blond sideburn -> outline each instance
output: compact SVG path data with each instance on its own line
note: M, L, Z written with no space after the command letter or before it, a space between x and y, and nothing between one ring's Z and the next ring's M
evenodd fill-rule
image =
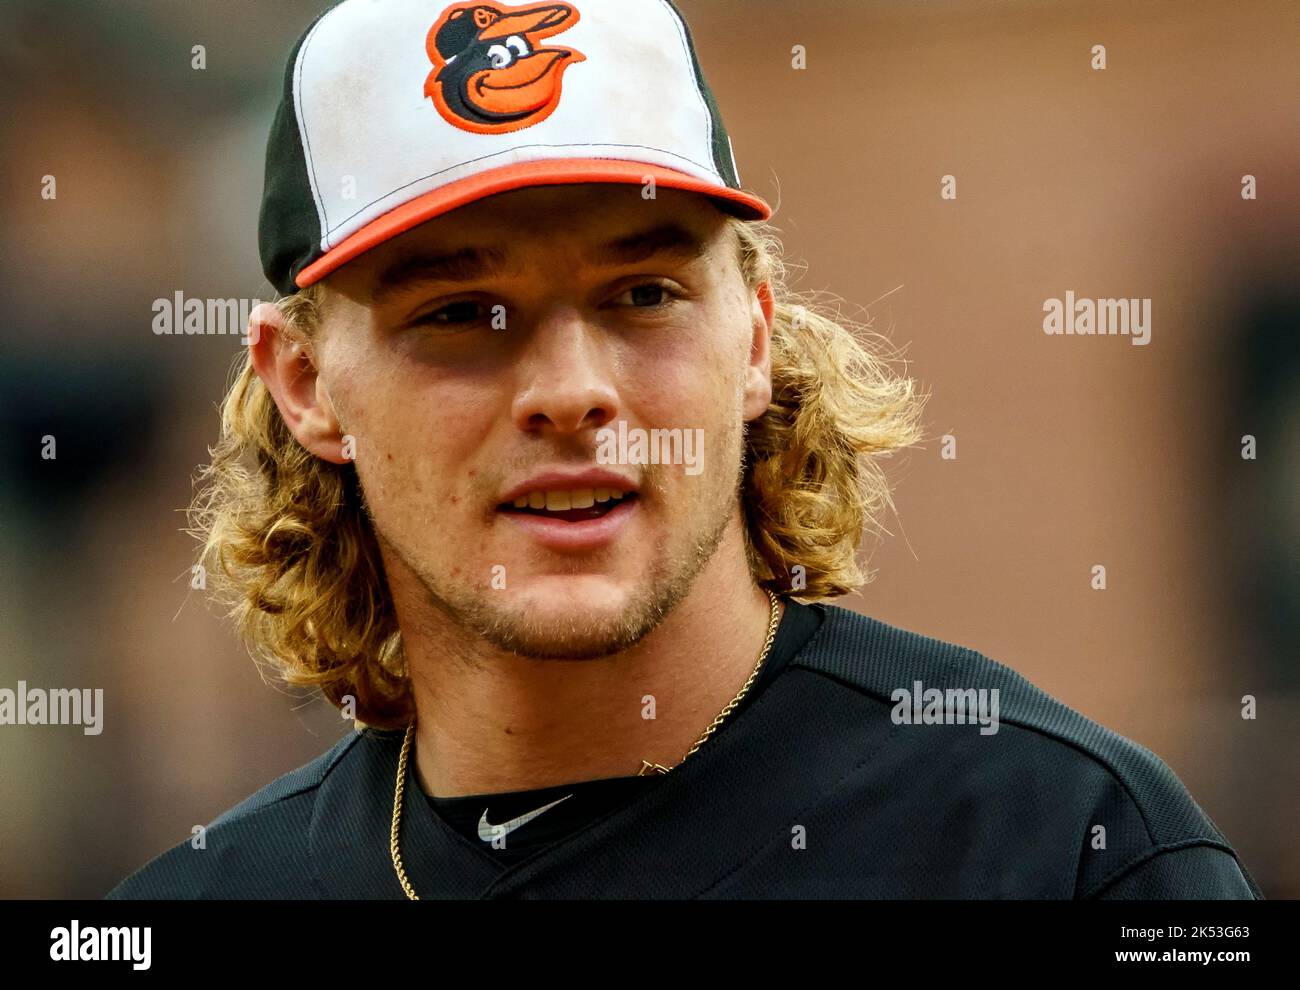
M198 477L199 488L190 509L190 533L198 539L214 599L226 609L264 671L291 685L316 687L339 709L350 695L357 720L380 728L404 725L413 713L403 648L376 538L364 510L355 466L322 461L297 443L245 353L222 406L220 437ZM766 414L747 425L742 497L748 564L756 582L778 594L813 602L852 593L871 580L856 559L865 532L884 533L881 516L893 503L879 459L922 440L919 419L924 401L912 380L891 370L882 338L872 335L873 351L844 322L786 286L787 273L775 229L765 223L727 218L737 237L741 272L750 289L767 280L772 286L775 314L771 351L773 396ZM317 284L277 301L289 333L310 341L319 324L322 290Z

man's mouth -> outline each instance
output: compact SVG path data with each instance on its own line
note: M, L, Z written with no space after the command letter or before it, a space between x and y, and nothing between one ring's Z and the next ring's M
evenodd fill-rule
M576 489L535 491L515 499L513 503L503 503L497 507L499 511L538 516L559 521L572 522L581 522L602 517L614 509L637 498L638 493L606 488L582 488Z

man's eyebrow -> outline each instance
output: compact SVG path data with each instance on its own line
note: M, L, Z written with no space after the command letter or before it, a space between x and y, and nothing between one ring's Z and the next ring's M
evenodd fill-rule
M674 256L685 261L691 261L704 256L708 251L708 244L694 233L676 223L667 223L618 238L597 247L585 260L593 264L625 264L643 261L660 254Z
M508 267L508 251L496 246L472 246L445 253L425 253L404 258L385 269L378 277L371 295L372 304L378 304L413 284L440 282L464 282L493 276ZM594 265L629 264L647 260L658 255L669 255L688 262L707 255L709 248L705 240L677 223L667 223L622 236L596 246L584 253L584 262Z
M401 290L414 284L437 282L461 282L488 277L505 268L507 259L505 252L495 247L466 247L451 252L420 254L406 257L383 270L377 279L371 293L371 304L379 304L390 298Z

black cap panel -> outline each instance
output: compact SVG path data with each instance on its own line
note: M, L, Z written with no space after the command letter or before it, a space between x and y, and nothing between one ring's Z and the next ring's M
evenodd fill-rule
M296 110L294 86L299 53L318 22L336 5L336 1L315 18L293 47L286 66L281 97L268 140L265 164L263 197L259 217L259 249L263 270L268 280L282 296L297 292L295 276L322 254L319 215L308 172Z

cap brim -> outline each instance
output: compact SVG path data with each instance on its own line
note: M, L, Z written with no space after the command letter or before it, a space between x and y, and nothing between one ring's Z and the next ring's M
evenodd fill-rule
M294 281L300 290L316 282L363 253L424 222L485 197L524 187L588 183L644 184L647 178L653 178L656 186L700 193L709 196L725 211L745 220L766 220L773 214L769 205L760 197L662 166L615 159L563 159L518 163L471 176L416 197L362 227L299 273Z

